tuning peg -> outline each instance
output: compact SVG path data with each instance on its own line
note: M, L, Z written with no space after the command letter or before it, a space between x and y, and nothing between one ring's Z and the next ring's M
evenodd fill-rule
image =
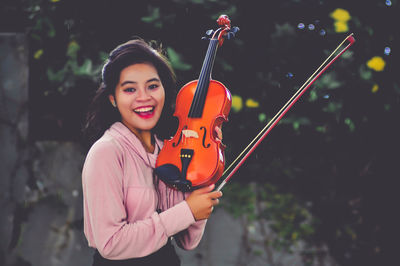
M211 36L214 32L211 28L210 30L207 30L206 33L207 36Z
M231 31L234 33L236 33L240 30L239 27L235 27L237 26L233 27L232 27Z
M228 32L226 36L226 39L229 40L234 38L235 36L236 35L232 32Z
M206 37L202 37L201 40L210 40L210 38Z

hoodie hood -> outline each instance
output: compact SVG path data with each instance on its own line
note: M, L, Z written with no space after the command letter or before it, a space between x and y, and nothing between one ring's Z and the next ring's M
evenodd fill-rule
M142 158L146 165L154 169L159 151L160 151L163 145L162 141L158 139L156 135L154 135L155 142L155 146L154 153L147 152L139 138L127 127L123 123L119 122L115 122L104 134L110 134L111 136L128 145L138 156Z

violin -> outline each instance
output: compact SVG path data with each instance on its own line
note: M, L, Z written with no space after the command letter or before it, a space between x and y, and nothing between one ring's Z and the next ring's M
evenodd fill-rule
M211 78L211 74L218 47L222 46L225 39L232 39L238 31L239 27L231 27L231 22L227 15L221 15L217 21L219 28L215 30L209 30L205 33L210 38L204 37L202 39L209 39L209 43L205 58L200 73L199 78L188 83L181 88L177 95L174 115L179 121L178 129L172 138L164 141L164 145L159 154L156 163L155 174L168 185L182 191L189 191L215 183L220 179L224 170L225 160L224 151L225 147L217 137L214 129L227 122L232 100L231 93L222 83Z

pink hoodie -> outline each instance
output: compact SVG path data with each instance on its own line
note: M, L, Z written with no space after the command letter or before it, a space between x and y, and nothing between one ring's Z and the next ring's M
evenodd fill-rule
M113 124L97 142L93 145L88 153L83 169L82 178L84 202L84 232L90 246L97 249L102 256L108 259L125 259L146 256L158 250L165 245L169 237L174 236L179 246L185 249L193 249L199 244L205 228L206 220L196 222L182 192L174 190L168 187L161 181L159 183L161 213L156 212L158 196L154 187L152 173L157 158L158 150L157 146L154 154L147 153L140 141L123 123L118 122ZM156 138L158 146L162 148L162 142Z

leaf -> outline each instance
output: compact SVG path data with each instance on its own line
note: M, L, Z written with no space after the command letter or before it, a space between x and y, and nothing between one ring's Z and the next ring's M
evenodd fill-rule
M348 51L350 50L346 51L340 56L344 59L348 59L353 57L354 52L352 51Z
M43 54L43 49L40 49L35 52L33 57L35 58L33 59L39 60L37 59L41 59L40 58Z
M56 30L54 25L53 24L50 20L46 20L46 23L48 27L48 33L47 33L50 38L56 37L55 36L56 34Z
M167 54L173 68L179 70L184 71L189 70L193 67L189 64L185 63L181 60L181 56L172 48L171 47L167 47Z
M318 88L335 89L341 86L342 86L343 83L337 80L334 72L329 72L331 73L327 73L321 77L320 78L320 79L315 82L315 83Z
M292 125L295 130L299 129L300 125L310 125L311 123L310 119L306 117L300 117L293 115L282 119L280 122L280 123L285 124L292 124Z
M90 59L86 59L83 64L75 69L74 68L74 73L78 75L91 75L92 73L92 65L93 65L91 60Z
M107 60L109 56L108 53L104 52L105 51L100 51L99 53L99 57L101 61L106 61Z
M352 133L355 129L355 125L353 121L349 118L345 118L344 122L347 126L348 125L349 128Z
M76 57L78 52L80 49L80 48L79 44L75 41L71 41L68 45L67 52L67 56L70 57L74 58Z
M363 65L362 64L359 70L360 76L360 77L365 80L370 80L372 77L372 70L368 69Z
M160 9L159 7L155 7L155 8L150 6L149 9L150 15L145 17L143 17L140 19L144 22L148 23L152 23L159 19L160 19Z
M66 72L65 68L62 69L56 72L54 72L52 68L49 67L47 70L47 76L50 81L55 81L60 82L64 80Z
M325 126L318 126L315 128L317 132L326 133L327 131L327 127Z
M224 71L233 71L233 66L226 62L226 61L222 59L218 62L221 64Z
M315 90L311 90L309 95L309 99L307 99L311 102L313 102L317 100L318 98L318 96Z
M342 103L334 102L329 102L327 106L323 108L323 111L330 113L335 113L341 110L342 108Z
M260 113L258 116L259 121L262 123L264 123L267 119L267 117L265 113Z

